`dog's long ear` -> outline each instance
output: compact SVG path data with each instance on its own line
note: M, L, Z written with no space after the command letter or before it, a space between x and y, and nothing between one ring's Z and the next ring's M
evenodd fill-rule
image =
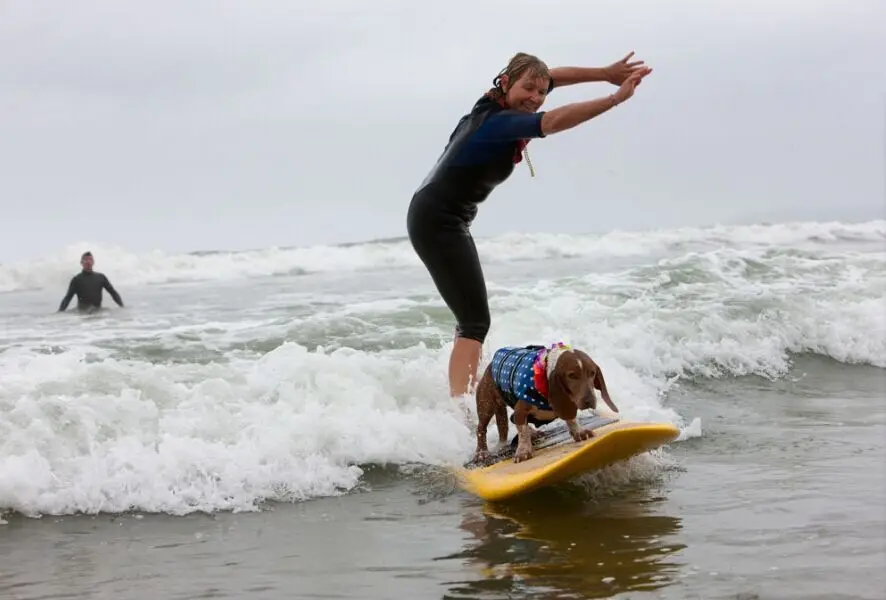
M603 399L610 409L617 413L620 412L611 399L601 369L598 364L593 382L595 388L599 390Z
M602 369L585 352L580 352L583 368L590 378L592 387L600 390L603 399L612 411L618 413L618 409L614 404L610 396L602 373Z
M565 380L565 376L559 368L555 368L549 377L548 386L548 402L557 416L565 420L571 420L576 417L578 410L576 403L570 398L570 392Z

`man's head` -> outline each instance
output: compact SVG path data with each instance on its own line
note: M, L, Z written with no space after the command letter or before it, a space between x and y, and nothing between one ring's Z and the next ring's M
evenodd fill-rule
M81 266L84 271L91 272L93 268L94 260L92 253L89 251L82 253L80 261Z

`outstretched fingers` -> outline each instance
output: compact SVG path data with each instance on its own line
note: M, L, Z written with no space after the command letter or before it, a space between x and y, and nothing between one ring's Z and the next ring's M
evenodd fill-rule
M641 60L632 62L628 62L631 57L635 54L635 51L631 51L626 55L619 61L624 64L628 67L636 67L645 63L645 61Z

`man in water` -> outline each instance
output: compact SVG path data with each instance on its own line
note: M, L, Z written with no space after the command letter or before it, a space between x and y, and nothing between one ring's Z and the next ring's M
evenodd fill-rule
M90 312L100 309L103 296L103 289L107 291L118 306L123 307L123 301L106 276L102 273L93 271L94 260L91 252L87 251L81 257L80 263L83 270L71 279L68 290L59 307L59 312L65 311L74 295L78 297L77 310Z

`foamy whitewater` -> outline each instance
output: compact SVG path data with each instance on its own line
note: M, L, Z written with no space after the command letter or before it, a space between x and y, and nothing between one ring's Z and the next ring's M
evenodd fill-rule
M345 246L166 255L161 252L137 255L96 243L80 243L46 260L0 267L0 507L31 515L133 510L181 514L193 511L254 510L266 501L290 501L358 491L366 464L399 464L406 478L426 467L461 464L470 457L475 440L448 395L445 376L453 324L407 241L390 240ZM477 241L489 280L493 325L485 352L502 345L566 341L587 350L603 368L611 392L625 419L672 422L684 429L682 439L703 435L703 423L693 414L679 414L668 404L668 393L687 380L755 374L770 378L785 376L794 354L809 353L886 368L886 220L858 224L802 223L592 235L510 235ZM106 295L107 310L92 316L54 313L85 248L96 254L96 269L108 275L128 306L120 311ZM667 451L621 467L644 469L667 463Z

